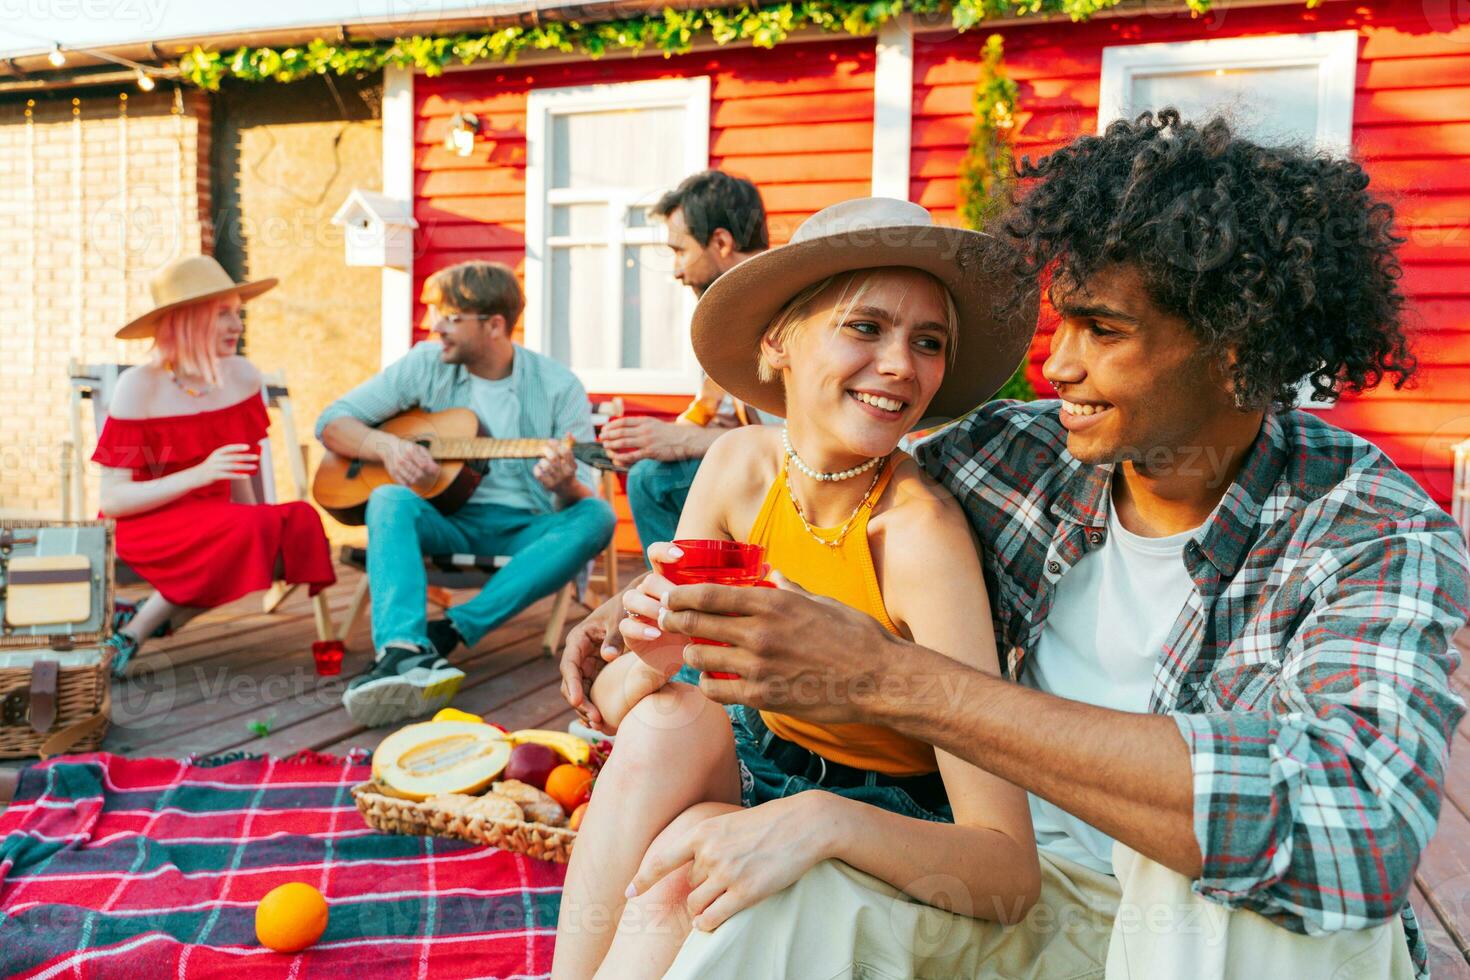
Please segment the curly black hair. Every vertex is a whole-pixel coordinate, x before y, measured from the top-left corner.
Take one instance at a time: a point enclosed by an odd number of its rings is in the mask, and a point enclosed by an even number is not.
[[[1102,267],[1124,263],[1138,269],[1156,305],[1186,321],[1207,349],[1223,360],[1228,349],[1237,352],[1231,375],[1238,406],[1261,408],[1294,406],[1298,381],[1309,376],[1317,396],[1372,388],[1391,374],[1395,389],[1402,388],[1418,368],[1402,325],[1403,300],[1393,208],[1368,191],[1369,177],[1355,162],[1293,148],[1261,146],[1240,136],[1220,117],[1198,125],[1183,121],[1176,109],[1168,108],[1110,124],[1101,136],[1084,136],[1034,164],[1026,157],[1016,170],[1026,192],[1001,220],[1001,230],[1017,247],[1016,275],[1053,284],[1084,284]]]

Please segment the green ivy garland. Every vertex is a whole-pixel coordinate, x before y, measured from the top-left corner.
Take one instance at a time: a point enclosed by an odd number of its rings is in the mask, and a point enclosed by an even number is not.
[[[280,48],[241,47],[230,53],[195,48],[178,63],[182,78],[200,87],[215,91],[226,76],[246,81],[291,82],[317,74],[360,75],[390,66],[417,69],[433,77],[452,64],[470,65],[482,61],[510,63],[523,51],[554,50],[597,58],[612,50],[657,50],[666,57],[689,52],[698,38],[707,37],[720,45],[742,42],[770,49],[796,31],[810,28],[865,37],[892,18],[906,12],[930,18],[948,15],[953,28],[962,32],[998,17],[1059,13],[1077,22],[1118,4],[1121,0],[793,0],[767,5],[746,4],[728,9],[665,9],[638,17],[598,22],[552,21],[532,26],[508,26],[482,34],[401,37],[390,42],[334,43],[318,39],[305,45]],[[1185,0],[1195,13],[1206,11],[1211,0]]]

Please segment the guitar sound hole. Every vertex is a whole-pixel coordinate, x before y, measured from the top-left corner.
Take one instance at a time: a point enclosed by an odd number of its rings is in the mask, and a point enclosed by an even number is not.
[[[356,478],[360,475],[363,465],[361,460],[355,459],[350,462],[347,471],[347,479],[351,480]]]

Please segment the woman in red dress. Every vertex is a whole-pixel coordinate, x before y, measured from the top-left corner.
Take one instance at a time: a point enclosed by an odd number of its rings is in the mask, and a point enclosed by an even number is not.
[[[268,424],[260,372],[236,351],[242,331],[241,303],[275,286],[277,279],[236,284],[212,257],[200,256],[170,262],[151,283],[155,308],[118,331],[119,338],[154,338],[151,358],[120,375],[93,459],[102,466],[101,515],[115,520],[117,555],[157,590],[141,607],[123,606],[116,618],[114,672],[120,675],[144,638],[174,627],[200,612],[270,586],[277,579],[309,585],[312,596],[336,580],[319,514],[306,501],[269,505],[256,501],[248,479],[256,470]]]

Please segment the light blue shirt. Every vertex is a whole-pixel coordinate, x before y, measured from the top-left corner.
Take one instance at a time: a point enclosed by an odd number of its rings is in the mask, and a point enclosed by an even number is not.
[[[478,417],[487,435],[496,438],[515,438],[519,422],[520,406],[511,378],[492,380],[470,376],[471,407]],[[470,504],[490,504],[522,510],[534,510],[537,502],[527,496],[526,489],[515,464],[520,461],[490,460],[488,470],[469,499]]]
[[[329,405],[318,418],[315,429],[318,439],[327,424],[337,417],[350,416],[373,427],[416,406],[432,413],[450,408],[472,408],[474,377],[462,366],[442,363],[440,343],[427,341],[417,344],[404,356]],[[504,438],[558,438],[569,433],[579,442],[595,439],[586,389],[570,370],[553,359],[516,345],[508,388],[519,408],[512,431],[503,432]],[[532,475],[536,460],[496,460],[490,466],[505,490],[519,485],[524,508],[540,514],[556,509],[557,501]],[[592,468],[578,463],[577,478],[591,490],[597,487]]]

